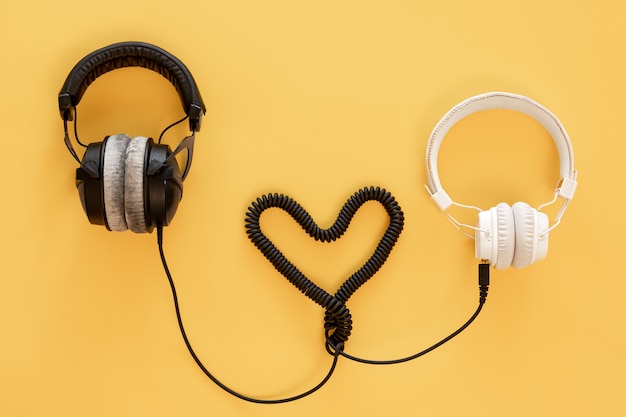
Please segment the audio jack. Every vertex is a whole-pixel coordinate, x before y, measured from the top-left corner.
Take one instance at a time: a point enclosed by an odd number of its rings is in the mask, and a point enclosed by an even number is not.
[[[482,261],[478,266],[479,302],[477,309],[473,314],[462,326],[445,338],[431,346],[413,355],[402,358],[390,360],[373,360],[360,358],[347,353],[342,349],[336,349],[327,337],[326,347],[329,354],[334,355],[338,354],[353,361],[372,365],[392,365],[407,362],[422,356],[432,351],[441,346],[455,337],[468,327],[478,316],[482,310],[487,298],[490,281],[490,265]]]
[[[480,293],[479,302],[481,307],[485,303],[488,293],[490,282],[490,268],[489,270],[490,264],[487,262],[482,262],[478,265],[479,269],[478,276]]]

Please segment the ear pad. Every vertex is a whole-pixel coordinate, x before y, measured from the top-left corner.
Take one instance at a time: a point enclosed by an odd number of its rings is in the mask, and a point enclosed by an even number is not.
[[[476,257],[481,260],[486,260],[497,269],[505,269],[510,266],[514,255],[515,247],[515,226],[513,213],[510,206],[505,203],[501,203],[487,211],[480,212],[477,226],[478,230],[476,236]]]
[[[126,150],[124,183],[124,193],[125,215],[126,221],[130,230],[136,233],[142,233],[147,232],[146,219],[144,178],[146,174],[145,168],[146,154],[148,142],[148,138],[144,137],[135,137],[130,141]]]
[[[541,233],[546,231],[549,227],[549,220],[546,214],[538,211],[531,207],[527,203],[520,202],[513,204],[512,209],[515,225],[515,254],[511,265],[516,268],[521,268],[543,259],[547,256],[548,242],[548,232],[541,236]]]
[[[103,188],[103,201],[105,210],[106,224],[110,231],[124,231],[128,229],[125,214],[125,200],[124,194],[125,182],[125,165],[127,149],[130,137],[124,134],[110,136],[104,140],[104,150],[102,174]]]

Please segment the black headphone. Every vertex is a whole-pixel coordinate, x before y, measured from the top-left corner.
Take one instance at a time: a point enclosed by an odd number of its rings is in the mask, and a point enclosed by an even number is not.
[[[206,109],[192,75],[183,63],[171,54],[156,46],[140,42],[121,42],[96,50],[77,63],[68,76],[58,95],[60,113],[64,122],[65,144],[80,166],[76,171],[76,182],[83,208],[91,224],[104,225],[108,230],[121,231],[129,229],[137,233],[151,232],[157,225],[167,226],[171,221],[182,197],[183,184],[191,165],[195,133],[200,130],[202,115],[206,113]],[[76,108],[87,88],[98,77],[110,71],[125,67],[141,67],[155,71],[170,81],[177,90],[189,122],[191,135],[184,138],[173,152],[169,146],[156,143],[150,138],[141,137],[131,138],[124,134],[108,136],[101,142],[88,144],[81,162],[70,141],[67,124],[74,119]],[[181,173],[175,156],[184,149],[188,152],[186,165]]]

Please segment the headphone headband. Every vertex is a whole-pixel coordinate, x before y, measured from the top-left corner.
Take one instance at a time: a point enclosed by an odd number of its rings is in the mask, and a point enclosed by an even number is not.
[[[68,76],[59,93],[58,99],[61,116],[65,122],[72,120],[72,108],[78,104],[89,85],[98,77],[108,72],[119,68],[130,67],[141,67],[152,70],[162,75],[174,85],[178,93],[185,112],[189,117],[190,131],[195,132],[200,130],[202,114],[207,112],[196,84],[190,72],[182,62],[172,55],[159,47],[146,43],[130,41],[113,44],[94,51],[77,63]]]
[[[541,124],[549,133],[556,145],[560,160],[560,173],[561,179],[557,188],[558,195],[568,200],[572,200],[576,186],[576,172],[573,167],[574,161],[572,146],[564,127],[555,115],[539,103],[525,96],[502,92],[492,92],[469,98],[452,108],[437,124],[431,134],[426,151],[426,159],[428,188],[432,198],[443,212],[454,202],[443,189],[439,178],[437,164],[438,155],[441,144],[448,131],[458,122],[476,112],[487,110],[500,109],[511,110],[523,113],[531,117]]]

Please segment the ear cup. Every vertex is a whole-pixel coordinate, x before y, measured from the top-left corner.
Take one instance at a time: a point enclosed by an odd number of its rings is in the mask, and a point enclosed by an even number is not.
[[[549,227],[549,220],[547,215],[538,211],[531,207],[527,203],[520,202],[513,204],[512,209],[515,225],[515,254],[511,265],[516,268],[520,268],[528,266],[537,261],[545,258],[547,254],[548,242],[548,232],[541,236],[541,233],[546,231]]]
[[[83,209],[88,218],[90,223],[100,225],[106,225],[106,219],[104,203],[102,173],[102,168],[104,156],[103,148],[105,141],[88,144],[83,157],[82,165],[76,169],[75,183]]]
[[[515,226],[512,209],[507,203],[501,203],[487,211],[480,212],[477,226],[478,230],[476,236],[476,257],[481,260],[486,260],[497,269],[507,269],[511,264],[515,250]]]
[[[142,137],[136,137],[130,140],[126,151],[125,170],[124,200],[126,221],[130,230],[136,233],[142,233],[147,232],[145,208],[145,178],[146,174],[145,165],[148,138]]]
[[[125,170],[127,147],[130,140],[130,136],[123,134],[109,136],[105,139],[102,174],[103,190],[103,202],[104,204],[106,224],[109,230],[116,231],[124,231],[128,229],[125,214]]]
[[[176,211],[183,194],[183,179],[176,158],[172,158],[168,160],[172,153],[171,149],[166,145],[156,144],[149,140],[147,162],[148,165],[147,172],[151,172],[152,165],[159,167],[154,174],[147,175],[146,208],[146,223],[147,231],[150,232],[159,225],[165,226],[169,225]]]

